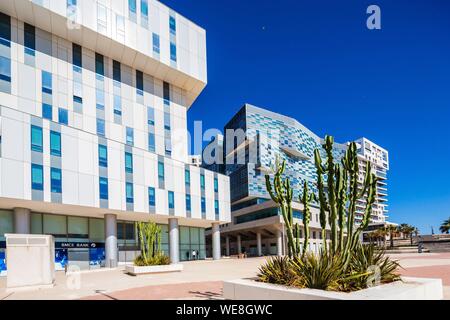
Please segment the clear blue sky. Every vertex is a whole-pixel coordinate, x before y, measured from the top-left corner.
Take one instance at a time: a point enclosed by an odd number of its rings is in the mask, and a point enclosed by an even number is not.
[[[432,225],[437,233],[439,224],[450,215],[450,1],[424,0],[369,1],[245,0],[163,0],[163,2],[207,30],[208,74],[208,85],[188,113],[188,122],[191,129],[194,120],[202,120],[204,128],[222,128],[235,112],[246,102],[294,117],[321,137],[327,134],[335,135],[337,141],[343,142],[365,136],[390,151],[389,194],[390,221],[409,223],[419,227],[422,233],[430,233]],[[366,7],[374,3],[381,7],[382,29],[373,31],[366,28]]]

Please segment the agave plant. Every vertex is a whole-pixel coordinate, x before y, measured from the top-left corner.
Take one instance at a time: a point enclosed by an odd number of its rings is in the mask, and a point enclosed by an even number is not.
[[[298,278],[294,272],[291,263],[291,259],[287,256],[281,257],[277,256],[269,259],[259,268],[259,272],[257,276],[261,282],[273,283],[282,285],[293,286],[298,286]]]

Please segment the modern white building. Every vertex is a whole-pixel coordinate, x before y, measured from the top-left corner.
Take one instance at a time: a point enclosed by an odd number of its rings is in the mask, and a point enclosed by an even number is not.
[[[205,258],[205,228],[213,228],[218,234],[219,224],[230,222],[229,177],[189,164],[186,113],[207,83],[205,30],[156,0],[1,0],[0,6],[0,263],[4,263],[4,233],[51,234],[56,238],[56,265],[62,268],[69,262],[84,268],[111,266],[134,259],[138,246],[133,221],[155,221],[163,226],[163,249],[170,255],[172,262],[191,259],[193,250],[197,257]],[[217,233],[214,258],[219,258],[220,238]]]

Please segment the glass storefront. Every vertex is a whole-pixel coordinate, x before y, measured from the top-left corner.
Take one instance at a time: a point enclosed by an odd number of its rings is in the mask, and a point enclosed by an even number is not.
[[[0,211],[0,275],[2,275],[6,270],[6,265],[5,254],[6,244],[4,234],[13,232],[13,216],[11,211],[1,210]]]
[[[205,235],[205,229],[201,228],[179,226],[180,246],[180,261],[195,260],[201,260],[206,258]]]

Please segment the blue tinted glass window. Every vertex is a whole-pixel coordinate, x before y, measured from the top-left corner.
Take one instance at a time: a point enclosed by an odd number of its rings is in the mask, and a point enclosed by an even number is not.
[[[126,202],[129,203],[134,203],[134,197],[133,188],[133,184],[131,183],[126,183]]]
[[[149,202],[149,206],[153,206],[153,208],[156,204],[155,189],[156,188],[150,187],[148,189],[148,196]]]
[[[7,43],[8,47],[10,45],[11,35],[11,20],[9,16],[5,14],[1,13],[0,14],[0,39],[1,37],[0,43],[4,44],[5,46]]]
[[[98,147],[99,165],[99,166],[103,167],[107,167],[108,165],[108,159],[107,146],[103,145],[99,145]]]
[[[101,89],[96,89],[96,108],[100,110],[104,110],[105,100],[105,94],[103,90]]]
[[[114,60],[113,61],[113,80],[119,82],[121,82],[121,67],[119,62]]]
[[[172,61],[176,62],[177,60],[177,49],[176,44],[171,42],[170,45],[170,57]]]
[[[150,107],[148,107],[147,110],[148,124],[150,125],[154,125],[155,123],[155,121],[154,108]]]
[[[137,70],[136,73],[136,86],[137,94],[139,95],[143,95],[143,89],[144,91],[143,82],[143,73],[141,71]]]
[[[133,173],[133,161],[132,154],[127,152],[125,152],[125,169],[127,173]]]
[[[214,203],[215,205],[215,214],[218,215],[219,213],[219,201],[217,200],[216,199]]]
[[[173,34],[177,33],[176,32],[176,21],[174,17],[172,16],[169,17],[169,22],[170,32]]]
[[[218,192],[218,179],[216,178],[214,178],[214,191],[217,192]]]
[[[35,27],[26,23],[24,23],[24,39],[25,53],[29,54],[34,56],[35,44]]]
[[[102,119],[98,119],[96,120],[97,126],[97,134],[101,136],[105,136],[105,121]]]
[[[51,192],[54,193],[62,193],[62,178],[61,169],[53,168],[51,168]]]
[[[52,106],[48,104],[44,103],[42,105],[42,117],[49,120],[52,120]]]
[[[1,56],[0,57],[0,80],[11,82],[11,60],[8,58]]]
[[[185,183],[186,185],[190,185],[190,172],[187,168],[185,171]]]
[[[61,156],[61,135],[59,132],[51,131],[50,132],[50,151],[51,155],[56,156]]]
[[[158,178],[160,179],[164,179],[164,163],[162,162],[158,162]]]
[[[160,38],[158,34],[153,33],[152,37],[153,43],[153,51],[158,54],[160,53]]]
[[[72,46],[73,60],[73,64],[78,67],[81,68],[82,66],[82,50],[81,46],[77,45],[78,44],[73,44]]]
[[[44,71],[42,71],[42,92],[50,94],[52,94],[52,74],[48,72]]]
[[[63,124],[68,125],[68,110],[63,108],[59,108],[58,111],[58,119],[59,123]]]
[[[107,200],[108,200],[108,179],[103,177],[100,177],[99,179],[99,183],[100,199]]]
[[[32,164],[31,168],[32,188],[34,190],[43,190],[43,186],[44,182],[43,179],[43,167],[42,165]]]
[[[169,209],[174,209],[174,192],[170,191],[168,193],[168,197]]]
[[[114,106],[114,113],[118,115],[120,115],[122,114],[121,101],[121,97],[116,95],[114,95],[114,102],[113,100]]]
[[[39,152],[43,152],[43,136],[42,129],[41,127],[33,126],[32,124],[31,129],[31,150],[34,151]]]
[[[142,15],[147,16],[148,16],[148,1],[146,0],[141,0],[141,11]]]
[[[96,62],[95,66],[96,68],[96,73],[100,75],[104,75],[104,59],[103,55],[96,53]]]
[[[203,196],[201,199],[201,211],[202,213],[206,213],[206,200]]]
[[[153,133],[149,133],[149,143],[148,141],[149,147],[148,145],[149,151],[154,152],[155,152],[155,134]]]
[[[186,211],[191,211],[191,197],[188,193],[186,196]]]
[[[136,0],[128,0],[129,11],[133,13],[136,13],[137,9],[136,4]]]
[[[201,174],[200,177],[200,183],[201,189],[205,189],[205,178],[204,174]]]
[[[127,127],[126,130],[126,144],[131,145],[135,144],[134,143],[134,132],[133,128]]]

